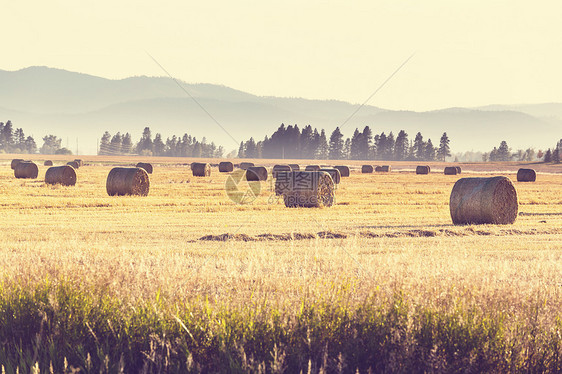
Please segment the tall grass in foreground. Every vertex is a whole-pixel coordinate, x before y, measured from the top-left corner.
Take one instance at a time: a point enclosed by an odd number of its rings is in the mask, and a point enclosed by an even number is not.
[[[50,282],[24,286],[15,281],[5,280],[0,287],[0,363],[6,372],[67,372],[77,369],[87,372],[305,372],[539,372],[562,372],[562,324],[559,318],[551,323],[539,323],[541,302],[530,303],[526,317],[513,319],[506,312],[489,312],[472,304],[452,303],[453,307],[436,307],[414,306],[398,291],[389,296],[374,293],[359,303],[349,303],[351,288],[345,286],[325,299],[302,300],[299,307],[276,305],[265,300],[255,303],[214,304],[203,298],[181,303],[168,303],[162,294],[135,304],[114,298],[100,290],[86,292],[64,281]]]

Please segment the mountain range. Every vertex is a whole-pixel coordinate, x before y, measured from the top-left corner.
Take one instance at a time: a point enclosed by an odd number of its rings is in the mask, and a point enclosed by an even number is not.
[[[0,70],[0,121],[12,120],[14,127],[22,127],[27,135],[33,135],[40,147],[42,137],[50,133],[61,137],[64,145],[81,154],[95,154],[102,133],[130,132],[136,142],[145,127],[150,127],[153,134],[160,133],[165,138],[186,133],[224,146],[227,151],[237,149],[240,142],[253,137],[258,140],[274,132],[281,123],[324,128],[328,136],[338,125],[346,137],[350,137],[356,127],[370,126],[374,133],[405,130],[412,140],[418,131],[438,145],[442,132],[448,132],[453,152],[473,151],[488,151],[505,139],[513,149],[532,147],[542,149],[554,146],[562,136],[562,103],[552,103],[525,105],[492,105],[475,108],[452,108],[423,112],[388,110],[369,105],[361,106],[341,101],[257,96],[224,86],[209,84],[191,84],[166,77],[149,77],[143,76],[114,80],[49,67],[31,67],[15,71]]]

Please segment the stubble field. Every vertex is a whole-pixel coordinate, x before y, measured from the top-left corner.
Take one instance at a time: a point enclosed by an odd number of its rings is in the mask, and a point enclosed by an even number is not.
[[[518,165],[496,164],[492,166],[463,165],[463,175],[443,176],[441,164],[434,164],[430,175],[416,175],[410,165],[396,163],[392,173],[361,174],[357,169],[337,187],[335,207],[316,209],[288,209],[272,192],[272,182],[262,182],[260,195],[248,205],[234,204],[224,190],[228,175],[213,168],[211,178],[193,178],[185,159],[154,159],[149,197],[108,197],[104,183],[111,166],[136,164],[136,159],[92,157],[79,170],[76,187],[47,186],[43,183],[46,167],[41,166],[38,180],[15,179],[7,157],[0,161],[0,303],[1,323],[0,361],[7,370],[28,366],[57,372],[79,368],[85,371],[151,371],[358,372],[533,371],[562,370],[562,169],[558,166],[539,172],[536,183],[517,183],[515,175]],[[513,180],[519,197],[519,217],[514,225],[453,226],[449,212],[449,196],[454,182],[462,177],[504,175]]]

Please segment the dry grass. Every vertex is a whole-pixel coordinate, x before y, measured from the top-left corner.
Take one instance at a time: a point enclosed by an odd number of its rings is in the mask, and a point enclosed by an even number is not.
[[[273,181],[263,182],[261,195],[251,204],[240,206],[230,201],[223,190],[227,175],[214,171],[209,179],[192,177],[189,167],[174,160],[169,164],[151,161],[159,171],[151,176],[149,197],[108,197],[105,191],[105,180],[109,171],[119,160],[99,162],[85,158],[86,166],[80,167],[75,187],[50,186],[43,183],[46,167],[40,167],[38,180],[16,180],[7,160],[0,162],[0,214],[3,220],[0,235],[0,278],[26,285],[38,284],[47,279],[64,278],[81,289],[101,289],[118,299],[133,303],[152,299],[159,293],[170,304],[207,299],[221,305],[242,305],[260,300],[288,309],[298,308],[302,301],[329,298],[337,284],[347,284],[350,304],[359,304],[375,292],[390,296],[400,291],[413,306],[453,308],[459,305],[474,306],[489,312],[510,312],[514,320],[527,318],[528,301],[541,302],[540,323],[544,328],[554,324],[562,308],[562,173],[539,174],[536,183],[517,183],[514,170],[502,173],[513,180],[518,193],[520,214],[515,224],[507,226],[453,226],[449,212],[449,196],[455,180],[472,175],[469,167],[463,165],[463,174],[452,177],[433,172],[429,175],[416,175],[414,171],[366,174],[356,170],[337,187],[335,207],[319,209],[287,209],[273,192]],[[202,236],[232,234],[229,240],[200,240]]]

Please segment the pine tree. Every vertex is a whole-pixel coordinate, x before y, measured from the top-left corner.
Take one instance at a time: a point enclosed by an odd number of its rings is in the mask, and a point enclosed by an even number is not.
[[[245,158],[245,154],[244,143],[242,142],[240,142],[240,144],[238,152],[238,158]]]
[[[100,155],[106,155],[110,154],[110,146],[111,136],[109,132],[105,131],[100,141],[100,147],[98,153]]]
[[[394,151],[394,159],[400,161],[404,160],[407,158],[408,152],[408,145],[409,147],[408,138],[408,134],[403,130],[401,130],[398,134],[397,138],[396,139]]]
[[[547,163],[552,162],[552,151],[549,149],[545,152],[544,157],[544,162]]]
[[[450,157],[451,156],[449,143],[450,143],[450,141],[448,137],[446,132],[444,132],[440,140],[440,144],[437,153],[438,157],[440,161],[446,161],[446,157]]]
[[[425,150],[425,143],[424,143],[422,134],[418,131],[414,140],[413,149],[413,153],[414,157],[418,160],[422,160],[424,156]]]
[[[344,145],[342,159],[350,159],[350,156],[351,142],[350,138],[347,138],[344,143]]]
[[[360,131],[356,128],[352,136],[349,147],[349,158],[354,160],[358,160],[361,158],[362,144],[363,134],[359,132]]]
[[[153,155],[158,156],[163,156],[165,151],[165,145],[163,141],[160,133],[157,133],[153,142]]]
[[[121,150],[123,154],[130,154],[132,151],[132,147],[133,147],[131,135],[128,133],[127,133],[123,136],[121,146]]]
[[[121,150],[122,138],[120,132],[117,132],[112,138],[110,142],[110,152],[109,154],[115,155],[119,155],[121,154]]]
[[[428,140],[425,145],[425,154],[424,159],[427,161],[434,161],[436,156],[436,150],[432,143],[431,139],[428,139]]]
[[[371,158],[372,148],[372,140],[373,142],[372,132],[369,126],[365,126],[363,130],[362,135],[360,146],[360,159],[365,160],[367,160]]]
[[[500,161],[510,161],[511,158],[510,149],[508,146],[506,141],[502,141],[497,151],[497,160]]]
[[[329,151],[329,147],[324,129],[322,129],[319,137],[317,151],[316,158],[319,159],[324,160],[328,159]]]
[[[338,126],[332,133],[330,137],[328,156],[329,159],[333,159],[335,160],[343,158],[343,149],[344,145],[343,136]]]

